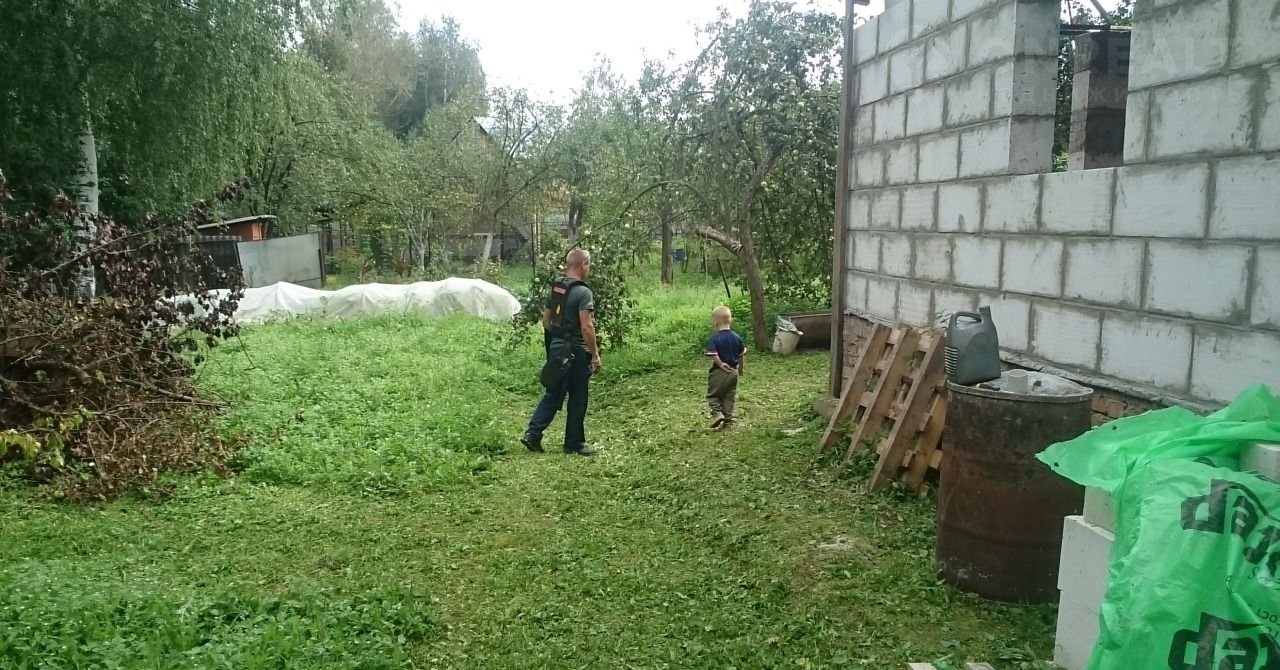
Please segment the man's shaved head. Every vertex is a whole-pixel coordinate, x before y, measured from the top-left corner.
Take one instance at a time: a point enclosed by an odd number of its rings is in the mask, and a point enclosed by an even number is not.
[[[570,269],[581,268],[590,265],[591,261],[590,253],[584,249],[578,248],[570,251],[566,258],[566,267]]]

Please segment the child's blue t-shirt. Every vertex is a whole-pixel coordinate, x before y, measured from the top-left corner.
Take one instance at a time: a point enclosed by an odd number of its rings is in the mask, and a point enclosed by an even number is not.
[[[721,361],[730,367],[737,368],[740,360],[746,353],[744,342],[740,336],[731,330],[722,330],[716,332],[709,341],[706,352],[708,357],[718,356]]]

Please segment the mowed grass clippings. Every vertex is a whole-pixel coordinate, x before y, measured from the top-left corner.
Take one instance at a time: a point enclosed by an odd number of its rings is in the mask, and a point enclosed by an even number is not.
[[[812,461],[820,425],[807,408],[826,383],[825,355],[749,356],[739,396],[741,425],[720,433],[706,429],[704,344],[710,309],[725,297],[714,284],[642,290],[646,322],[628,350],[605,352],[605,370],[594,383],[588,433],[602,453],[592,460],[559,455],[560,420],[548,431],[548,455],[530,455],[516,441],[538,396],[539,341],[513,351],[505,348],[506,326],[462,318],[429,321],[403,316],[340,322],[300,320],[252,328],[239,343],[219,349],[199,377],[203,388],[232,402],[221,429],[250,437],[237,478],[194,477],[177,480],[177,493],[167,501],[125,500],[100,508],[50,504],[16,484],[0,490],[0,668],[895,668],[909,661],[990,661],[1000,668],[1039,668],[1051,653],[1054,609],[990,604],[940,584],[933,571],[933,503],[902,494],[864,495],[865,461],[848,470]]]

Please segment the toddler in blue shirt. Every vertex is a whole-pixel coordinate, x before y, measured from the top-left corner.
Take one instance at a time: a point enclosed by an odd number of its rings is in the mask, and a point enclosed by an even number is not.
[[[746,352],[744,341],[732,328],[732,312],[727,306],[720,306],[713,310],[712,319],[716,331],[708,343],[706,353],[713,361],[709,373],[707,399],[711,413],[711,428],[720,428],[733,423],[733,414],[738,380],[743,371],[743,362]]]

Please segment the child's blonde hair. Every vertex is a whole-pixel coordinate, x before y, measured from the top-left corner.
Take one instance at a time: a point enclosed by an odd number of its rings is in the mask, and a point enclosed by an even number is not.
[[[718,325],[730,323],[732,319],[732,313],[729,307],[724,305],[722,305],[715,308],[712,313],[712,319],[714,324]]]

